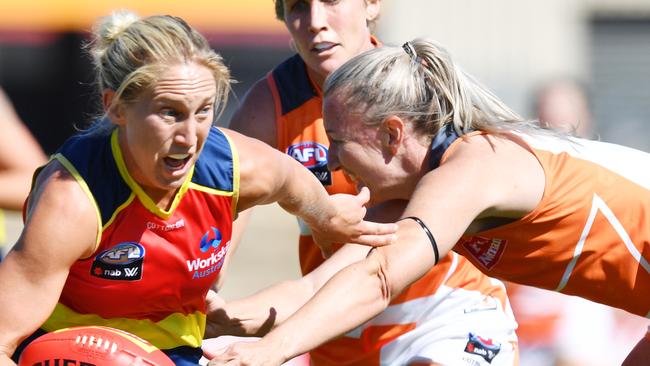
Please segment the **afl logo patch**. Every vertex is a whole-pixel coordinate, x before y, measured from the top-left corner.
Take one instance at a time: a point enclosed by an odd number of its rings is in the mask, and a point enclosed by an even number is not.
[[[328,150],[324,145],[314,142],[304,142],[292,145],[287,150],[287,154],[291,156],[302,164],[307,168],[312,168],[326,166],[327,164],[327,158]]]
[[[141,244],[134,242],[124,242],[116,245],[111,248],[100,253],[95,258],[91,268],[91,275],[101,278],[111,280],[122,280],[129,281],[140,280],[142,276],[142,268],[145,255],[145,249]]]

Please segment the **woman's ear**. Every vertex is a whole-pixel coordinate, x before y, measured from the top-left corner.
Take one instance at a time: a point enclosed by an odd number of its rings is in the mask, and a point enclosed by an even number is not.
[[[390,116],[383,121],[380,128],[382,147],[386,148],[393,156],[396,155],[404,140],[405,124],[403,120],[397,116]]]
[[[379,0],[366,0],[366,19],[368,23],[371,23],[378,18],[380,11],[380,5],[381,1]]]
[[[105,113],[112,123],[116,125],[121,125],[126,124],[121,111],[122,109],[118,104],[114,103],[115,92],[109,89],[105,89],[102,93],[102,100]]]

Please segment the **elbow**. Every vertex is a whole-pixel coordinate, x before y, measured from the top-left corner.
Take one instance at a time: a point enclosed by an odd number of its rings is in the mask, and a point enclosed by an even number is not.
[[[377,302],[380,303],[383,309],[387,307],[395,294],[400,293],[394,288],[389,269],[389,264],[382,252],[377,250],[376,248],[373,248],[368,255],[368,259],[372,266],[371,270],[374,275],[376,285],[379,289]]]

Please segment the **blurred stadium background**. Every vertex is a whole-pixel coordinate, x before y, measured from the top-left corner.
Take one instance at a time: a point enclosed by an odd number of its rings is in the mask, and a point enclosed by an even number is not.
[[[445,45],[459,63],[520,113],[534,118],[533,98],[540,85],[552,79],[567,78],[579,80],[587,86],[595,124],[595,135],[602,140],[620,143],[650,152],[650,0],[489,0],[383,0],[382,13],[375,32],[384,43],[399,44],[416,37],[430,37]],[[14,103],[19,114],[48,155],[79,127],[85,126],[99,111],[97,92],[93,89],[91,65],[82,50],[89,29],[96,18],[122,8],[133,10],[143,16],[162,13],[180,16],[205,34],[213,47],[223,55],[237,82],[228,108],[218,124],[226,127],[233,111],[249,86],[291,53],[288,36],[282,23],[274,18],[273,0],[134,0],[130,1],[110,0],[0,0],[0,83]],[[250,228],[236,255],[222,293],[225,298],[241,297],[274,282],[298,276],[295,221],[274,205],[256,209]],[[9,243],[16,239],[21,225],[18,214],[8,213]]]

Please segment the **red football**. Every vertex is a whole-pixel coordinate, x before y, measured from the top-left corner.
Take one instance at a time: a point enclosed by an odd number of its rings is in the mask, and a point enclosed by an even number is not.
[[[20,357],[19,366],[125,366],[129,365],[142,366],[174,366],[173,362],[160,350],[146,341],[130,333],[113,328],[97,326],[84,326],[63,329],[46,334],[34,340],[25,348]]]

